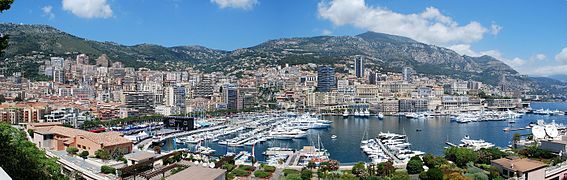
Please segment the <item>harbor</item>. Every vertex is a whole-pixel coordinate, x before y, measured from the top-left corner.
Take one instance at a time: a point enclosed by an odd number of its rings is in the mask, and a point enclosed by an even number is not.
[[[514,133],[525,135],[531,134],[531,130],[526,127],[541,120],[547,123],[567,124],[567,116],[549,116],[534,114],[525,114],[521,118],[517,118],[513,124],[506,121],[491,121],[463,123],[454,122],[449,116],[435,116],[424,119],[420,118],[409,118],[402,116],[385,116],[381,118],[375,115],[367,117],[360,117],[350,116],[346,118],[341,116],[321,116],[320,119],[330,121],[329,128],[315,128],[304,130],[304,137],[298,138],[286,138],[282,139],[270,138],[276,128],[267,128],[263,126],[253,126],[258,128],[247,130],[256,132],[253,134],[264,133],[265,141],[251,141],[255,138],[243,139],[234,146],[230,146],[221,142],[227,142],[238,137],[237,134],[245,134],[244,131],[225,136],[216,141],[212,139],[206,141],[207,146],[214,150],[214,155],[218,156],[243,151],[251,153],[254,148],[255,159],[266,163],[269,159],[265,152],[270,152],[268,148],[285,148],[296,152],[307,146],[317,146],[319,140],[331,159],[335,159],[346,165],[361,161],[366,162],[372,162],[372,158],[360,148],[362,138],[377,138],[382,133],[387,132],[406,135],[412,150],[438,155],[442,155],[447,142],[451,142],[457,145],[467,136],[472,140],[483,140],[492,144],[496,147],[507,148],[510,144]],[[165,139],[161,150],[167,151],[182,148],[194,148],[196,144],[178,144],[171,138]],[[280,119],[272,121],[265,120],[265,123],[274,123],[276,127],[281,126],[284,122]],[[254,146],[246,145],[246,142],[255,142]],[[506,128],[514,129],[516,131],[502,131]],[[294,157],[292,152],[288,157]],[[204,140],[201,145],[205,144]],[[545,105],[549,103],[541,103]]]

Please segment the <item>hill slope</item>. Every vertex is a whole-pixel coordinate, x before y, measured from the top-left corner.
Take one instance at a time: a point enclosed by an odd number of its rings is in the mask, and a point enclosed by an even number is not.
[[[181,69],[190,66],[207,71],[219,71],[232,72],[242,69],[255,69],[260,66],[284,64],[295,64],[314,63],[321,64],[352,63],[353,56],[362,55],[368,58],[367,67],[383,72],[400,72],[402,67],[407,66],[413,67],[418,73],[434,75],[444,75],[456,78],[477,80],[492,85],[505,84],[519,91],[530,90],[536,87],[533,81],[539,81],[539,78],[531,79],[520,75],[512,68],[491,56],[473,57],[460,55],[453,51],[448,49],[418,42],[409,38],[373,32],[368,32],[354,36],[325,36],[294,38],[286,38],[267,41],[256,46],[229,51],[212,49],[200,46],[188,46],[166,47],[149,44],[144,44],[128,46],[110,42],[100,42],[84,39],[45,25],[32,25],[0,24],[0,32],[10,35],[10,45],[6,52],[5,57],[9,61],[20,55],[26,55],[37,51],[53,55],[63,55],[74,52],[86,53],[94,59],[105,52],[113,61],[120,61],[130,67],[149,67],[153,69]],[[4,71],[5,74],[22,67],[12,67],[12,71]],[[41,62],[36,62],[35,66],[30,66],[32,70]],[[10,67],[11,63],[3,62]]]

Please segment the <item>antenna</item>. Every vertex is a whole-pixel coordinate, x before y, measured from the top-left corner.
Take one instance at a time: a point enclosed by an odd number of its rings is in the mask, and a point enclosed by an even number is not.
[[[546,135],[546,134],[544,126],[537,125],[532,128],[532,133],[535,139],[543,139]]]
[[[552,124],[548,125],[545,126],[545,131],[546,133],[549,137],[554,138],[558,136],[559,134],[558,130],[556,126]]]

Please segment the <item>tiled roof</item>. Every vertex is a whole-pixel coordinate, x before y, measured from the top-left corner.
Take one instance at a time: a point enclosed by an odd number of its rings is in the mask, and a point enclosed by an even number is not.
[[[507,169],[517,171],[523,172],[527,172],[548,166],[545,163],[538,161],[525,158],[511,159],[506,158],[502,158],[500,159],[492,160],[492,162],[497,164]]]
[[[45,127],[38,127],[34,129],[34,131],[43,132],[49,132],[60,135],[68,137],[74,137],[81,136],[94,142],[99,144],[103,144],[103,146],[110,146],[128,143],[132,143],[132,141],[125,138],[121,136],[121,133],[117,132],[111,132],[95,133],[67,127],[59,126],[49,126]]]

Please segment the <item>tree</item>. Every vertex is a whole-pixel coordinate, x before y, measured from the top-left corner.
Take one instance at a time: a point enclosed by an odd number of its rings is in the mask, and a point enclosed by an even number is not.
[[[353,175],[354,175],[360,178],[365,178],[369,175],[367,175],[367,171],[364,163],[362,162],[358,162],[353,166],[351,171]]]
[[[410,178],[409,174],[405,172],[394,172],[392,175],[391,180],[409,180]]]
[[[32,142],[28,141],[24,132],[12,127],[8,124],[0,123],[0,166],[14,179],[63,179],[65,178],[61,171],[60,166],[55,158],[48,158],[45,153],[45,152],[37,148]]]
[[[301,179],[306,180],[310,180],[312,177],[312,171],[309,169],[303,169],[301,172]]]
[[[89,152],[87,151],[82,151],[79,155],[81,158],[86,159],[88,158],[89,154]]]
[[[109,152],[105,150],[101,149],[100,149],[96,151],[95,152],[95,157],[100,159],[107,160],[111,158],[109,157],[111,157]]]
[[[6,101],[5,96],[0,94],[0,104],[4,103]]]
[[[514,149],[518,148],[517,147],[517,143],[521,140],[521,134],[517,133],[516,132],[513,136],[512,142],[513,140]]]
[[[395,171],[395,167],[393,166],[393,162],[389,160],[389,161],[377,164],[376,171],[377,169],[377,175],[384,176],[389,176]]]
[[[116,169],[110,166],[104,165],[102,166],[101,167],[101,172],[105,174],[114,174],[116,173]]]
[[[0,57],[4,56],[3,55],[3,51],[8,47],[8,35],[6,35],[0,34]],[[11,5],[13,2],[13,0],[0,0],[0,13],[1,13],[6,10],[10,9]],[[1,104],[3,101],[0,102]]]
[[[448,160],[453,161],[456,165],[460,167],[464,167],[468,162],[476,162],[478,159],[478,155],[474,150],[466,148],[460,147],[451,147],[444,150],[445,158]]]
[[[66,150],[68,154],[75,155],[79,150],[75,147],[68,147]]]
[[[432,180],[442,180],[443,178],[443,173],[440,169],[436,168],[432,168],[430,169],[426,172],[427,178],[427,179]]]
[[[316,165],[313,161],[309,161],[307,165],[307,168],[312,169],[313,169],[317,166]]]
[[[421,173],[424,169],[423,168],[423,163],[420,157],[416,156],[415,156],[410,159],[410,160],[407,164],[406,168],[409,174],[417,174]]]

